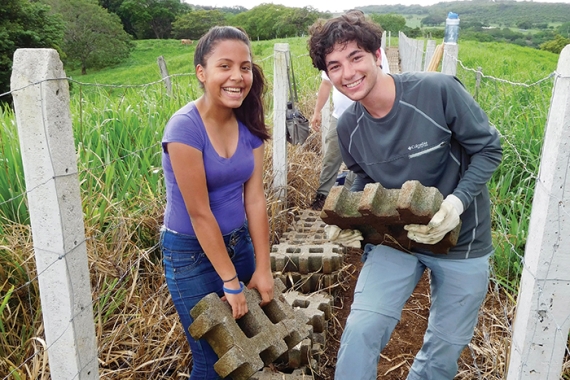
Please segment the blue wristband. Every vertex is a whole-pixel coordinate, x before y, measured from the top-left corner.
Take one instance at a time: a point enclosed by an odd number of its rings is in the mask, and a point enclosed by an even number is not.
[[[242,292],[243,292],[244,288],[244,283],[240,281],[240,288],[238,289],[229,289],[224,286],[223,285],[223,290],[225,293],[232,294],[238,294]]]

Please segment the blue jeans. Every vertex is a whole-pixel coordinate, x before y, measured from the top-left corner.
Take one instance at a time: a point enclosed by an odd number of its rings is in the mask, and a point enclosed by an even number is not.
[[[386,246],[367,244],[363,256],[364,263],[357,281],[353,304],[342,335],[335,376],[335,380],[375,380],[377,376],[377,366],[381,351],[387,343],[401,315],[402,309],[416,286],[426,268],[430,269],[431,289],[431,301],[430,314],[422,348],[417,354],[408,375],[408,380],[452,380],[458,371],[457,361],[462,351],[471,340],[478,317],[478,312],[487,292],[489,273],[489,254],[482,257],[458,260],[441,258],[419,254],[411,255]]]
[[[220,379],[219,375],[215,372],[213,367],[219,358],[205,339],[196,340],[189,334],[189,327],[193,321],[190,311],[203,297],[213,292],[223,297],[223,282],[208,259],[195,236],[181,234],[163,227],[160,236],[160,241],[167,284],[191,349],[193,361],[193,365],[190,380]],[[253,247],[246,221],[243,226],[223,236],[227,251],[235,267],[240,280],[247,284],[251,278],[255,269],[255,261]]]

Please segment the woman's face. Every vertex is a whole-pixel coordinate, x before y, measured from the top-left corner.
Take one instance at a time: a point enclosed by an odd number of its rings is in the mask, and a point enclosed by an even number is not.
[[[239,108],[252,87],[253,77],[251,55],[248,45],[241,41],[237,40],[223,40],[218,42],[214,45],[212,50],[206,58],[206,66],[198,65],[196,68],[197,78],[203,83],[206,97],[215,104],[229,108]]]

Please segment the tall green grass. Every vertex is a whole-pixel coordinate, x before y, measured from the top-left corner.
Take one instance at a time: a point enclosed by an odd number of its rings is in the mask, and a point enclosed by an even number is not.
[[[11,221],[19,223],[27,223],[29,219],[24,195],[25,187],[22,163],[19,147],[19,143],[14,115],[11,109],[7,107],[0,109],[0,236],[3,235],[2,225],[6,222]]]
[[[459,57],[463,66],[458,66],[458,76],[465,84],[488,115],[491,122],[501,133],[503,144],[503,161],[489,184],[493,202],[493,227],[496,251],[494,258],[496,280],[515,294],[521,270],[521,259],[524,253],[536,177],[540,161],[540,155],[550,104],[553,82],[549,75],[553,74],[557,66],[558,56],[551,53],[509,44],[491,43],[478,43],[466,41],[460,44]],[[477,86],[475,73],[467,68],[476,70],[480,67],[484,75]]]

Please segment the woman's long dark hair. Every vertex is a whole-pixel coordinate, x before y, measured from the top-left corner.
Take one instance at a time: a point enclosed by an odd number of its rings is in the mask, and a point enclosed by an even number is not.
[[[263,103],[263,96],[267,87],[265,78],[261,68],[256,64],[252,63],[253,84],[250,91],[240,106],[234,110],[237,119],[244,123],[251,132],[251,133],[265,141],[269,139],[270,135],[267,127],[265,123],[265,115]],[[194,56],[194,68],[198,65],[205,67],[207,58],[212,51],[215,45],[221,41],[228,40],[237,40],[246,44],[251,52],[251,44],[248,36],[242,29],[230,26],[214,26],[206,34],[201,37],[197,44]]]

